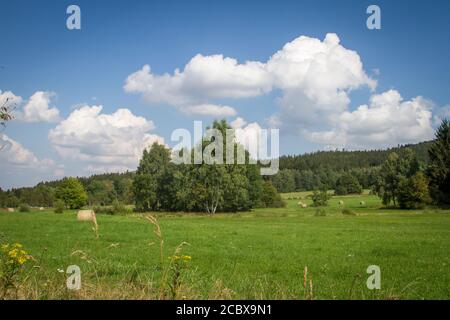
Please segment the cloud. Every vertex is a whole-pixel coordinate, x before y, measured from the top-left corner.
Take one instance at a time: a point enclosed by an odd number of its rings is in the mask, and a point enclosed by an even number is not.
[[[57,122],[60,120],[59,111],[56,107],[50,107],[51,99],[56,95],[52,92],[36,91],[26,102],[21,97],[16,95],[10,91],[2,92],[0,90],[0,106],[6,103],[12,107],[16,108],[14,114],[17,119],[26,122]]]
[[[439,126],[444,119],[450,119],[450,105],[446,105],[436,110],[433,120],[435,126]]]
[[[335,114],[344,111],[350,102],[348,91],[365,86],[374,89],[377,83],[365,73],[360,57],[356,52],[343,47],[337,35],[330,33],[323,40],[302,36],[286,44],[265,62],[251,61],[240,63],[235,59],[218,55],[205,56],[198,54],[189,61],[181,72],[178,68],[171,74],[155,75],[148,64],[126,78],[124,88],[126,92],[141,94],[149,103],[163,103],[174,106],[182,111],[192,105],[209,105],[216,99],[226,98],[236,99],[260,96],[277,89],[281,90],[282,96],[279,100],[281,111],[276,115],[283,123],[300,122],[305,125],[314,123],[318,119],[331,122]],[[186,113],[203,115],[200,108],[185,112]]]
[[[54,107],[50,107],[50,101],[55,95],[54,93],[50,92],[37,91],[31,96],[23,108],[23,120],[27,122],[58,122],[60,119],[59,114],[59,110]]]
[[[362,105],[353,111],[345,111],[340,115],[336,124],[331,130],[324,131],[306,132],[306,136],[313,141],[333,147],[344,147],[352,149],[363,149],[382,148],[394,146],[401,144],[414,143],[432,139],[434,134],[432,113],[433,103],[420,96],[414,98],[406,101],[402,98],[399,92],[395,90],[390,90],[383,93],[372,95],[369,105]]]
[[[53,166],[54,162],[50,159],[46,159],[40,160],[35,156],[33,152],[23,147],[21,144],[4,134],[0,135],[0,158],[2,163],[7,165],[19,168],[44,168]]]
[[[198,54],[189,61],[182,72],[177,68],[173,74],[165,74],[161,75],[153,74],[149,65],[144,65],[142,69],[130,74],[125,82],[124,88],[125,92],[142,94],[145,100],[151,103],[164,103],[175,107],[181,110],[192,105],[198,105],[209,104],[211,99],[222,98],[241,98],[258,96],[271,90],[271,80],[266,71],[263,63],[252,61],[239,64],[236,59],[225,57],[218,55],[205,56]]]
[[[31,151],[23,146],[18,142],[4,134],[0,134],[0,158],[2,181],[2,185],[10,183],[7,187],[18,184],[19,185],[31,185],[39,181],[57,176],[64,175],[63,167],[56,165],[54,161],[48,158],[40,159]]]
[[[282,96],[278,101],[281,110],[272,116],[270,123],[275,126],[281,126],[286,130],[296,132],[311,128],[333,124],[341,113],[347,110],[350,102],[349,91],[363,87],[367,87],[372,90],[376,89],[377,82],[368,76],[364,70],[361,60],[357,52],[341,46],[339,37],[335,34],[329,33],[323,40],[302,36],[287,44],[279,51],[272,56],[267,65],[267,69],[274,77],[274,85],[282,89]]]
[[[163,137],[147,133],[154,128],[153,122],[142,117],[136,116],[128,109],[121,108],[111,114],[102,113],[102,106],[90,106],[86,105],[74,111],[49,132],[49,139],[57,151],[63,158],[84,163],[89,172],[134,170],[137,166],[143,150],[148,147],[154,142],[164,143]]]
[[[244,127],[247,123],[248,122],[241,117],[237,117],[235,120],[231,121],[230,125],[232,126],[230,127],[237,129],[235,128],[240,128]]]
[[[202,105],[189,106],[183,109],[183,111],[187,114],[193,114],[205,116],[222,117],[235,116],[237,113],[235,109],[229,106],[223,106],[211,104],[200,104]]]

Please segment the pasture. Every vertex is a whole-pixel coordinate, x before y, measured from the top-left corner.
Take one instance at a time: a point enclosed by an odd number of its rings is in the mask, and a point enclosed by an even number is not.
[[[326,216],[317,216],[307,193],[283,194],[287,202],[287,208],[259,209],[244,213],[211,215],[162,213],[157,214],[164,241],[163,261],[167,264],[179,243],[188,242],[179,253],[192,258],[179,277],[180,291],[176,298],[213,299],[450,299],[450,210],[425,209],[407,211],[383,208],[378,197],[370,195],[333,197],[325,209]],[[42,299],[93,299],[97,298],[152,299],[158,298],[158,290],[165,268],[161,266],[160,243],[154,232],[154,226],[137,214],[122,216],[98,215],[99,235],[97,239],[90,222],[77,222],[75,210],[57,214],[50,210],[25,213],[0,212],[0,233],[9,243],[20,242],[33,257],[23,275],[18,297]],[[82,273],[82,289],[76,292],[65,289],[65,268],[74,264],[80,266]],[[366,285],[367,276],[366,270],[369,265],[378,265],[381,269],[381,290],[369,290]],[[307,204],[308,208],[299,208],[299,199]],[[350,215],[341,214],[343,208],[349,209]]]

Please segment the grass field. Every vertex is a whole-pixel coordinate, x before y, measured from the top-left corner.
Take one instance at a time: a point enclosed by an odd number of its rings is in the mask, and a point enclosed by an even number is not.
[[[300,208],[297,203],[299,198],[310,205],[308,193],[283,194],[288,203],[287,208],[271,209],[257,209],[249,213],[205,215],[181,214],[157,214],[164,240],[165,259],[172,255],[176,246],[184,241],[190,244],[183,248],[183,253],[192,257],[189,267],[183,271],[181,298],[305,299],[450,299],[450,211],[431,209],[406,211],[382,208],[378,198],[367,194],[348,197],[333,197],[326,208],[326,216],[315,216],[316,208]],[[119,216],[98,215],[99,235],[97,240],[89,222],[77,222],[75,211],[61,214],[45,211],[25,213],[0,213],[0,231],[11,242],[21,242],[35,259],[26,272],[22,297],[30,298],[156,298],[157,285],[164,273],[160,265],[159,243],[153,232],[153,226],[139,215]],[[82,271],[83,289],[76,293],[65,291],[65,274],[57,271],[73,264],[79,265]],[[378,265],[381,269],[381,290],[369,290],[366,286],[367,275],[366,270],[369,265]],[[342,215],[342,207],[348,207],[355,215]],[[304,266],[308,269],[307,289],[304,288]]]

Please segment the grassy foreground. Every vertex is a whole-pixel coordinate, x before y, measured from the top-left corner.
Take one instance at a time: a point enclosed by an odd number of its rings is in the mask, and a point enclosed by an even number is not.
[[[183,247],[182,254],[191,256],[192,260],[181,272],[178,298],[207,299],[223,298],[264,299],[450,299],[450,211],[430,209],[411,211],[382,209],[378,198],[368,195],[332,198],[324,216],[315,216],[316,208],[299,208],[298,200],[310,204],[307,193],[283,194],[288,203],[287,208],[273,209],[258,209],[248,213],[205,215],[181,214],[157,214],[164,240],[164,261],[168,261],[177,246],[184,241],[190,244]],[[95,237],[91,223],[77,221],[75,211],[61,214],[46,211],[25,213],[0,213],[0,232],[11,242],[21,242],[35,260],[29,263],[19,286],[17,298],[54,299],[86,298],[91,299],[125,298],[148,299],[159,298],[160,283],[165,270],[160,265],[159,241],[153,232],[153,225],[138,215],[122,216],[98,215],[99,237]],[[72,264],[80,266],[82,273],[82,289],[78,291],[65,290],[66,275],[62,271]],[[378,265],[381,269],[381,290],[370,290],[365,286],[368,275],[365,271],[369,265]],[[342,215],[342,207],[348,207],[356,215]]]

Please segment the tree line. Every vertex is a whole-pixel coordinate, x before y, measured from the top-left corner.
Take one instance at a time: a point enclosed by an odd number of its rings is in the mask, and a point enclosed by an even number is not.
[[[92,206],[115,206],[127,204],[134,204],[136,211],[192,211],[213,213],[217,211],[226,212],[232,212],[249,210],[255,207],[277,207],[285,205],[283,201],[275,188],[270,181],[266,181],[261,177],[259,164],[250,164],[250,154],[245,150],[245,164],[222,164],[208,165],[204,160],[199,164],[175,164],[171,162],[171,150],[162,145],[155,143],[149,149],[145,149],[136,172],[128,172],[120,174],[110,174],[96,175],[86,178],[66,178],[59,181],[43,182],[31,188],[16,188],[6,191],[0,190],[0,207],[18,207],[23,204],[39,207],[53,207],[57,202],[62,200],[66,208],[77,208],[86,204]],[[226,142],[226,130],[232,128],[223,120],[214,122],[212,128],[220,131]],[[213,141],[204,138],[200,143],[203,152]],[[244,148],[236,142],[232,142],[236,158],[238,148]],[[226,163],[225,154],[222,162]],[[224,149],[228,148],[225,141]]]
[[[23,204],[39,207],[54,207],[57,200],[63,200],[65,207],[74,207],[82,205],[99,206],[107,206],[121,204],[134,204],[137,210],[228,212],[247,210],[256,207],[274,207],[284,205],[278,192],[333,189],[337,195],[361,193],[362,189],[370,189],[382,199],[384,204],[409,208],[418,207],[431,202],[448,205],[450,201],[450,133],[448,120],[444,120],[436,132],[436,140],[384,150],[360,151],[323,151],[295,156],[280,156],[280,170],[278,174],[262,178],[259,173],[259,164],[238,165],[234,164],[182,164],[176,165],[171,162],[171,150],[162,145],[155,144],[149,149],[144,151],[136,172],[113,173],[77,178],[67,178],[58,181],[42,182],[31,188],[14,188],[6,191],[0,190],[0,207],[18,207]],[[75,206],[65,195],[64,189],[75,189],[80,200]],[[228,124],[224,121],[215,121],[212,127],[221,131],[225,137]],[[201,142],[203,151],[212,141],[203,139]],[[234,148],[241,147],[235,143]],[[247,161],[250,155],[246,152]]]

